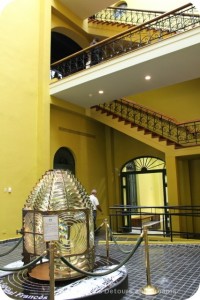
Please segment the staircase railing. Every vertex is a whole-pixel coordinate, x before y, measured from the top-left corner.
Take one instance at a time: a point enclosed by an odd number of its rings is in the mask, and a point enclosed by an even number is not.
[[[144,10],[132,9],[116,7],[109,7],[105,9],[88,18],[89,23],[90,22],[112,22],[121,24],[132,25],[138,25],[144,23],[153,19],[158,16],[162,15],[162,14],[166,12],[162,11],[156,11]]]
[[[130,28],[122,33],[106,39],[96,44],[71,55],[56,62],[51,65],[51,70],[55,70],[61,74],[60,78],[62,78],[97,64],[102,63],[108,60],[131,51],[134,51],[146,46],[159,42],[176,34],[182,33],[196,27],[200,26],[200,15],[195,14],[195,7],[190,3],[177,9],[157,17],[140,25]]]
[[[109,117],[111,114],[113,118],[118,118],[119,121],[123,121],[127,124],[129,124],[133,127],[137,127],[139,131],[140,130],[144,130],[144,133],[148,133],[152,134],[152,137],[158,137],[162,140],[166,140],[169,144],[173,143],[178,147],[182,146],[185,147],[200,145],[200,120],[190,121],[191,122],[178,123],[176,120],[149,109],[146,107],[124,99],[121,99],[108,103],[101,104],[91,107],[97,110],[101,110],[102,113],[106,113]]]

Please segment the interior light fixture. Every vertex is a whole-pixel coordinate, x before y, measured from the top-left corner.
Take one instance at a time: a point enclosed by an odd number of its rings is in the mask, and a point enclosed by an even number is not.
[[[105,92],[103,90],[98,90],[100,91],[97,93],[102,94]]]
[[[151,78],[151,76],[150,75],[146,75],[145,78],[145,80],[150,80]]]

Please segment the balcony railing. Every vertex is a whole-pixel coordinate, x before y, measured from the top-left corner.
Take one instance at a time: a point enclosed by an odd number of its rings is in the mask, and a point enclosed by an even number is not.
[[[187,4],[177,9],[167,13],[165,13],[155,18],[140,25],[130,28],[122,33],[106,39],[96,44],[71,55],[56,62],[51,65],[51,70],[56,70],[60,78],[65,77],[92,66],[98,64],[127,53],[131,51],[135,51],[149,45],[159,42],[176,34],[183,33],[196,27],[200,26],[200,15],[195,14],[195,7],[191,4]]]
[[[117,118],[121,121],[123,121],[127,124],[131,124],[132,127],[137,126],[140,130],[143,129],[145,133],[151,133],[153,137],[157,136],[165,140],[172,142],[177,146],[181,146],[186,147],[200,145],[200,120],[191,121],[189,122],[179,123],[174,119],[170,118],[159,113],[151,110],[146,107],[124,99],[119,99],[121,100],[116,100],[109,103],[100,104],[93,107],[108,115],[112,115],[114,119]]]
[[[122,24],[131,25],[138,25],[149,21],[153,19],[158,16],[162,15],[165,12],[161,11],[140,10],[136,9],[120,8],[113,7],[109,7],[92,16],[87,20],[90,22],[95,22],[93,21],[100,22],[112,22]]]
[[[114,234],[139,234],[142,230],[143,226],[149,226],[149,234],[156,235],[162,237],[169,237],[172,242],[175,237],[181,238],[185,238],[189,239],[191,238],[196,239],[200,239],[200,229],[197,225],[195,229],[195,224],[199,224],[200,218],[200,206],[142,206],[120,205],[116,205],[109,208],[110,226]]]

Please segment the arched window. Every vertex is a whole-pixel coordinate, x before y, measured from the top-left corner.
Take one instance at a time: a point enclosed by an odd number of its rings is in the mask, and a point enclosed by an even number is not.
[[[72,153],[69,149],[65,147],[62,147],[58,149],[54,156],[53,167],[55,169],[59,169],[70,170],[75,176],[75,162],[74,157]]]
[[[126,1],[121,1],[121,2],[116,4],[115,7],[120,8],[127,8],[127,4]]]

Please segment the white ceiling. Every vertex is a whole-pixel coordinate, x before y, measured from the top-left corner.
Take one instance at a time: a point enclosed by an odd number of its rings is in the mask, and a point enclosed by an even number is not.
[[[200,28],[195,29],[175,36],[158,43],[130,53],[81,71],[50,85],[50,94],[58,98],[78,105],[84,107],[89,107],[96,104],[110,101],[131,95],[158,88],[198,78],[200,78],[200,61],[199,57],[200,49]],[[144,76],[148,74],[153,78],[149,81],[145,81]],[[100,95],[98,93],[99,90],[104,90],[104,94]]]

